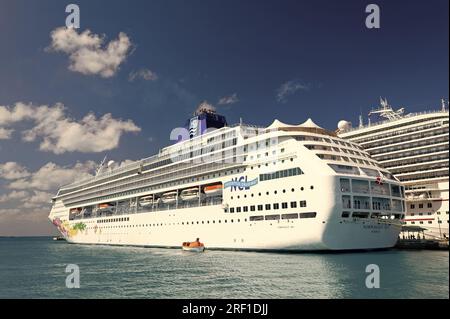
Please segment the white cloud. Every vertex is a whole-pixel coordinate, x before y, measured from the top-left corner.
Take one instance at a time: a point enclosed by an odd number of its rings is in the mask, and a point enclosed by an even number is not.
[[[70,64],[68,69],[87,75],[100,75],[101,77],[108,78],[114,76],[118,70],[121,63],[125,61],[132,45],[128,36],[122,32],[119,33],[118,39],[110,41],[103,49],[104,37],[92,33],[89,29],[79,34],[74,28],[59,27],[51,32],[51,36],[52,42],[49,49],[59,52],[63,52],[69,55]]]
[[[23,207],[26,208],[34,208],[41,207],[44,205],[50,205],[51,199],[55,194],[47,192],[39,191],[35,190],[33,195],[22,199]]]
[[[13,130],[12,129],[8,129],[2,128],[0,126],[0,140],[5,139],[3,140],[10,139],[13,132]]]
[[[32,142],[41,137],[40,150],[52,152],[56,154],[61,154],[67,152],[101,152],[116,148],[119,144],[120,139],[123,133],[128,132],[139,132],[141,129],[134,124],[131,120],[124,121],[120,119],[114,119],[110,113],[104,115],[98,119],[93,113],[88,114],[80,121],[76,121],[66,116],[64,105],[60,103],[50,106],[45,105],[37,106],[30,104],[18,103],[12,108],[0,106],[0,125],[6,126],[18,122],[28,120],[34,122],[34,127],[23,132],[23,140],[27,142]]]
[[[19,164],[15,162],[8,162],[1,164],[0,162],[0,178],[11,180],[27,177],[30,175],[30,174],[26,168]]]
[[[15,200],[22,199],[27,197],[28,195],[29,197],[29,193],[25,191],[15,191],[15,190],[11,192],[6,194],[0,195],[0,203]]]
[[[239,99],[237,95],[237,93],[233,93],[232,95],[223,97],[221,98],[220,99],[218,103],[220,105],[228,105],[236,103],[240,100]]]
[[[88,161],[83,163],[77,163],[73,166],[60,166],[54,163],[50,162],[46,164],[26,178],[20,178],[13,181],[7,186],[11,189],[28,190],[56,191],[58,187],[69,184],[75,181],[91,177],[93,172],[97,165],[92,161]],[[34,196],[42,196],[42,193],[36,193],[36,191]]]
[[[295,93],[300,90],[304,91],[308,91],[310,89],[310,85],[301,83],[299,81],[295,80],[291,80],[282,84],[277,90],[277,101],[282,103],[286,102],[287,97],[294,94]]]
[[[158,75],[154,72],[148,69],[141,69],[138,71],[130,72],[129,77],[129,81],[132,82],[136,79],[139,78],[140,78],[147,81],[154,81],[158,80]]]
[[[57,189],[63,185],[71,183],[77,180],[89,177],[96,167],[96,163],[89,161],[82,163],[78,163],[68,166],[61,166],[51,162],[46,164],[34,172],[28,173],[26,177],[21,177],[22,174],[16,174],[12,176],[7,175],[8,179],[12,179],[9,184],[4,186],[12,190],[0,196],[0,234],[3,235],[11,234],[16,235],[25,234],[29,235],[44,234],[49,234],[53,229],[48,221],[47,217],[51,208],[50,200],[56,193]],[[4,164],[0,164],[1,167],[16,167],[20,167],[22,171],[29,171],[18,163],[13,162],[9,162]],[[0,174],[0,180],[6,176]],[[11,174],[13,171],[6,171]]]

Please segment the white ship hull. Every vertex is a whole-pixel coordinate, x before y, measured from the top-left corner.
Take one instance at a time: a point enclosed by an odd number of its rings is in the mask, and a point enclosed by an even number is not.
[[[302,251],[325,250],[358,250],[391,248],[396,244],[401,228],[401,220],[370,218],[342,218],[341,214],[343,209],[339,194],[334,193],[339,179],[330,175],[314,183],[317,191],[309,190],[308,207],[295,209],[289,208],[270,212],[271,217],[274,213],[282,214],[317,212],[317,218],[304,218],[250,221],[250,216],[270,214],[266,212],[255,212],[225,213],[222,205],[214,205],[144,213],[121,215],[96,219],[82,219],[71,221],[70,225],[84,223],[87,227],[82,231],[77,231],[70,236],[66,236],[68,242],[83,244],[118,245],[127,245],[151,247],[181,247],[182,243],[200,238],[207,249],[268,250]],[[296,185],[296,180],[304,185],[306,176],[286,178],[284,186]],[[274,200],[288,201],[299,196],[294,193],[271,197],[270,202]],[[274,188],[283,187],[281,182],[271,182]],[[229,198],[236,193],[226,192]],[[258,192],[259,186],[255,186],[255,193]]]
[[[214,224],[205,224],[209,216],[224,214],[220,207],[211,206],[189,209],[179,214],[166,212],[140,214],[130,218],[132,227],[111,229],[104,227],[100,227],[95,230],[90,228],[67,240],[72,243],[87,244],[126,245],[154,247],[181,247],[182,242],[199,238],[204,242],[207,249],[277,250],[290,250],[294,251],[311,250],[344,250],[389,248],[395,246],[401,226],[399,224],[377,221],[372,219],[355,221],[351,220],[344,223],[331,220],[324,222],[322,220],[308,219],[244,222],[243,216],[233,216],[227,218],[227,224],[223,218],[219,225],[218,218]],[[180,218],[194,221],[194,225],[171,225]],[[165,226],[153,226],[153,224],[162,224]]]

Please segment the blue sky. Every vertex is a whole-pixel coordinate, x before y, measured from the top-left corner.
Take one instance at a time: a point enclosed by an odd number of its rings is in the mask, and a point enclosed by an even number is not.
[[[99,118],[108,113],[117,121],[131,121],[140,131],[123,131],[117,145],[101,151],[63,151],[57,154],[40,148],[46,133],[42,133],[31,142],[24,142],[21,132],[39,124],[29,120],[19,121],[7,127],[15,130],[8,139],[0,139],[0,163],[16,163],[24,170],[22,182],[32,184],[33,174],[50,162],[62,169],[72,169],[76,162],[99,161],[107,154],[109,158],[119,161],[150,156],[169,143],[169,133],[174,127],[182,126],[201,101],[206,100],[215,105],[219,112],[227,116],[229,123],[238,122],[241,116],[246,123],[268,125],[276,118],[289,123],[299,123],[310,117],[321,126],[334,130],[339,119],[347,119],[356,124],[360,111],[364,116],[385,95],[393,106],[404,107],[410,112],[439,108],[441,98],[448,98],[449,10],[447,0],[418,1],[299,1],[214,0],[168,1],[74,1],[81,9],[81,32],[87,31],[104,37],[103,48],[123,32],[132,44],[112,76],[104,77],[98,74],[85,74],[69,69],[69,53],[49,49],[52,43],[51,32],[65,24],[67,1],[34,1],[0,0],[0,105],[11,110],[17,102],[54,106],[57,102],[65,105],[64,116],[78,123],[91,111]],[[54,185],[44,188],[10,188],[15,177],[4,178],[0,176],[0,226],[0,234],[44,234],[51,229],[46,223],[46,205],[24,208],[24,193],[20,201],[6,200],[6,196],[15,190],[36,195],[36,191],[53,192]],[[365,6],[370,3],[379,4],[381,11],[381,29],[365,28]],[[155,78],[147,79],[138,76],[130,82],[130,74],[141,70],[151,71]],[[234,103],[219,105],[219,99],[234,96]],[[283,86],[293,91],[280,99],[278,94]]]

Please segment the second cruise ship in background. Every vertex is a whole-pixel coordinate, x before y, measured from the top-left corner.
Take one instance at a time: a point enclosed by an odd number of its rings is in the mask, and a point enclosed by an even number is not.
[[[449,222],[449,118],[448,106],[443,99],[441,110],[418,113],[404,114],[404,108],[394,111],[387,101],[382,99],[380,108],[369,112],[369,125],[363,125],[361,117],[359,127],[353,129],[350,122],[340,121],[338,125],[338,133],[340,137],[357,143],[367,151],[371,156],[392,173],[404,184],[407,206],[405,222],[406,226],[418,226],[426,229],[424,235],[431,239],[448,238]],[[374,123],[370,123],[370,115],[378,115],[385,120]]]

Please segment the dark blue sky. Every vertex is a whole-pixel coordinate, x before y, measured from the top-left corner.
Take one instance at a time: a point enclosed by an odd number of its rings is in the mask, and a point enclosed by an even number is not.
[[[237,93],[240,102],[218,110],[235,123],[243,116],[244,122],[267,125],[275,118],[288,122],[298,123],[310,116],[323,127],[335,128],[337,121],[344,118],[356,122],[359,113],[367,114],[370,107],[377,104],[379,96],[386,96],[393,105],[406,106],[408,111],[437,108],[441,97],[448,97],[448,1],[374,1],[381,7],[381,30],[367,29],[364,24],[367,1],[256,1],[251,0],[131,1],[77,1],[81,10],[81,30],[89,29],[96,34],[105,34],[107,41],[116,38],[119,32],[126,32],[134,45],[134,50],[114,77],[108,79],[71,72],[67,69],[67,55],[50,53],[44,50],[50,43],[49,33],[65,21],[65,7],[70,1],[0,1],[0,105],[11,105],[19,101],[47,104],[64,103],[73,117],[78,118],[93,110],[98,116],[111,111],[114,117],[131,119],[144,130],[137,135],[128,134],[123,137],[119,148],[107,153],[119,159],[145,157],[169,143],[169,133],[172,128],[183,124],[199,102],[205,99],[215,104],[221,96]],[[66,164],[81,159],[100,159],[104,154],[82,154],[72,153],[56,156],[49,153],[35,152],[31,158],[23,155],[37,144],[16,145],[8,154],[1,153],[1,161],[22,159],[23,164],[37,167],[50,159]],[[276,89],[292,79],[310,86],[309,90],[296,92],[283,103],[276,101]],[[160,75],[158,81],[128,81],[128,72],[142,67],[148,68]],[[2,144],[14,143],[14,139]]]

